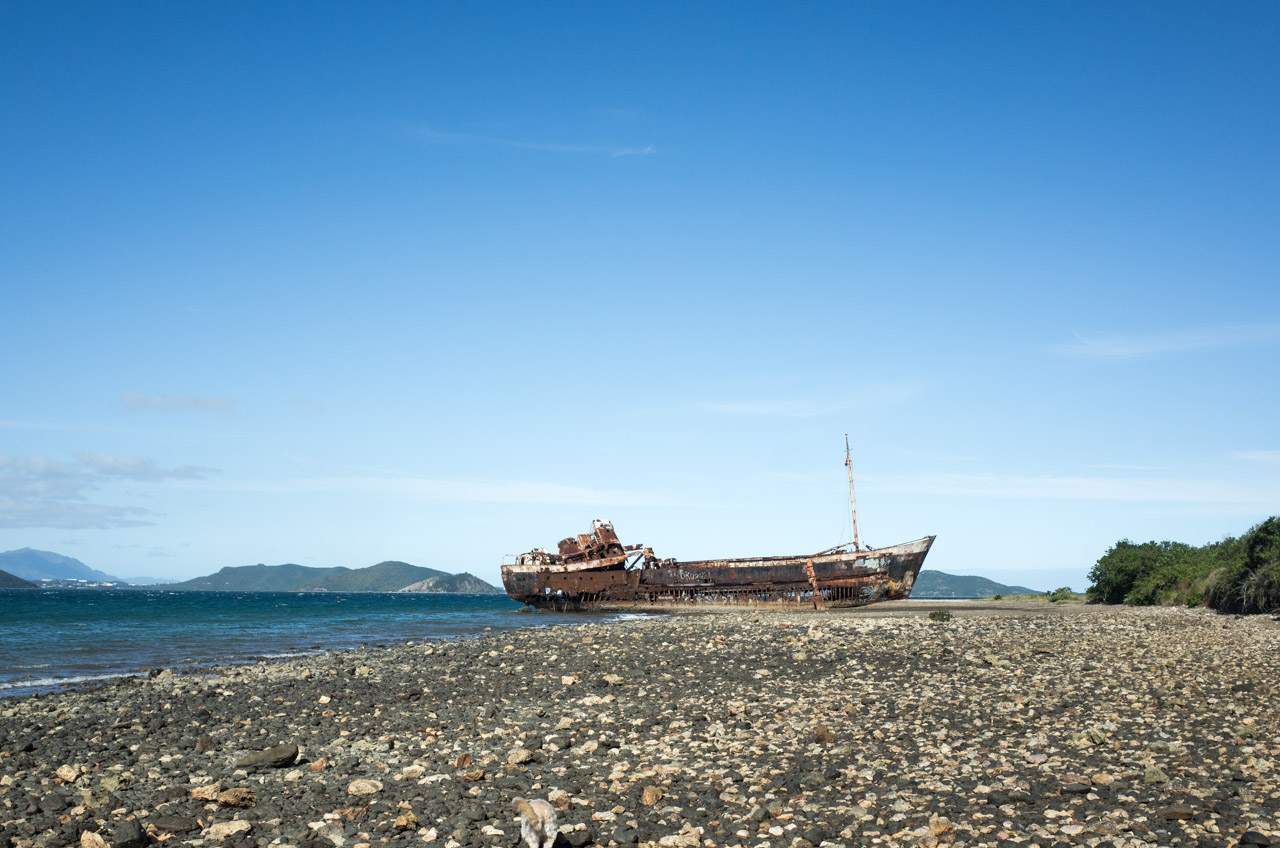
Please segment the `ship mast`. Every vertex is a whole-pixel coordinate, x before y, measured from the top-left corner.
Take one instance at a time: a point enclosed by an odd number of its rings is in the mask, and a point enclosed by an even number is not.
[[[850,499],[852,519],[855,550],[860,550],[860,545],[857,526],[856,509],[856,504],[854,494],[854,486],[853,482],[851,458],[847,433],[846,435],[846,465],[848,472]]]

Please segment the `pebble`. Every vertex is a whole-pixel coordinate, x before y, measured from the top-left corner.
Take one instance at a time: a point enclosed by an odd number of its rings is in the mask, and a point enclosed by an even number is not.
[[[515,796],[550,800],[562,825],[560,848],[854,848],[858,846],[1025,846],[1265,848],[1280,841],[1280,628],[1267,617],[1237,618],[1197,610],[1001,604],[950,604],[951,622],[929,622],[927,605],[881,604],[855,611],[731,611],[521,630],[461,641],[339,652],[0,701],[0,846],[17,848],[116,847],[120,827],[134,824],[149,841],[225,843],[230,846],[510,848],[520,839],[511,802]]]

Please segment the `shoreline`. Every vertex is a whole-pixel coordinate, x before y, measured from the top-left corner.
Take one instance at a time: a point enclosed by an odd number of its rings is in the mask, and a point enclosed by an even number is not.
[[[840,611],[698,610],[694,614],[530,628],[217,668],[200,677],[163,672],[110,685],[0,700],[0,843],[31,848],[80,844],[87,831],[114,845],[135,828],[172,844],[315,848],[334,845],[512,848],[518,839],[510,799],[547,796],[559,809],[563,847],[798,848],[862,845],[995,845],[1232,846],[1247,834],[1280,843],[1280,632],[1272,623],[1183,609],[903,600]],[[244,759],[283,744],[300,746],[298,757],[275,768],[247,764]],[[952,612],[949,623],[928,621],[930,607]]]

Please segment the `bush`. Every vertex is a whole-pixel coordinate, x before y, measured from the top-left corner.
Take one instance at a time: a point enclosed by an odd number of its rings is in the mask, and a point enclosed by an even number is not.
[[[992,600],[998,601],[1003,600],[1003,595],[999,593],[998,593],[994,595],[993,594]]]
[[[934,610],[929,613],[928,618],[933,621],[940,622],[948,622],[952,619],[952,615],[950,612],[942,610]]]
[[[1057,603],[1074,600],[1076,597],[1075,593],[1068,587],[1061,587],[1048,594],[1050,603]]]
[[[1251,529],[1239,542],[1239,554],[1217,574],[1206,592],[1209,605],[1221,611],[1232,613],[1261,613],[1280,609],[1280,518],[1272,517]]]
[[[1219,611],[1233,613],[1257,613],[1280,609],[1280,517],[1271,517],[1242,536],[1198,547],[1170,541],[1136,544],[1126,539],[1116,543],[1091,569],[1086,601],[1143,605],[1180,603],[1195,607],[1203,603]]]

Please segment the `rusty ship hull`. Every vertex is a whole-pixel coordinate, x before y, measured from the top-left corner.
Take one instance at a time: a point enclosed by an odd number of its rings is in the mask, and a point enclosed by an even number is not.
[[[558,555],[537,549],[502,565],[503,584],[511,598],[538,609],[595,610],[705,606],[853,607],[908,597],[934,537],[878,549],[832,549],[811,555],[691,561],[659,560],[646,548],[620,545],[609,522],[595,521],[592,532],[561,541]]]

